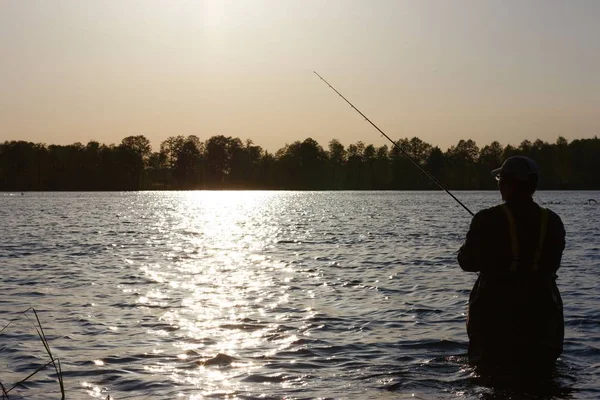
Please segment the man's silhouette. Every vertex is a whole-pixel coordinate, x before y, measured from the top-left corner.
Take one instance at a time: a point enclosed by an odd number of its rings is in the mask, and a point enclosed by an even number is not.
[[[562,300],[555,281],[565,244],[565,230],[560,217],[552,211],[541,207],[534,202],[532,196],[536,189],[539,176],[539,169],[535,162],[527,157],[516,156],[507,159],[499,169],[492,171],[498,180],[498,184],[504,203],[478,212],[473,218],[465,241],[458,254],[458,261],[463,271],[480,272],[470,296],[467,329],[469,340],[469,360],[479,366],[506,366],[538,370],[551,368],[563,350],[564,328]]]

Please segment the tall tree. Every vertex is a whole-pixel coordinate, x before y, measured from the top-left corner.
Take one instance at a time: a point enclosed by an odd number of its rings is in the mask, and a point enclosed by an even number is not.
[[[346,189],[356,190],[361,189],[363,184],[363,158],[365,147],[363,142],[361,141],[349,145],[347,151],[347,158],[345,174],[346,178]]]
[[[392,177],[390,169],[390,163],[388,155],[389,151],[387,145],[379,146],[375,151],[375,160],[373,165],[374,183],[374,189],[381,190],[386,190],[391,187]]]
[[[222,135],[218,135],[208,139],[205,144],[205,159],[206,179],[208,187],[213,188],[221,188],[224,186],[226,177],[229,172],[229,159],[230,154],[228,150],[230,140],[231,139]]]
[[[342,189],[344,188],[346,155],[346,151],[343,145],[337,139],[333,139],[329,142],[327,155],[329,162],[329,187],[336,190]]]
[[[476,189],[494,189],[495,185],[495,182],[490,175],[490,171],[497,168],[503,163],[502,154],[504,150],[499,142],[495,141],[488,145],[484,146],[479,153],[479,157],[477,162],[478,176],[479,183]]]
[[[190,135],[181,142],[177,147],[175,163],[173,167],[173,176],[175,180],[180,188],[191,189],[201,188],[203,183],[203,157],[204,145],[196,135]]]
[[[473,140],[469,139],[470,140],[460,140],[456,146],[452,146],[447,152],[447,158],[449,162],[452,186],[453,188],[460,189],[467,189],[476,187],[477,177],[477,170],[476,165],[479,154],[479,150],[476,144]]]
[[[143,174],[149,158],[152,152],[149,140],[143,135],[129,136],[123,139],[117,149],[117,158],[121,164],[122,170],[126,177],[126,189],[133,190],[138,190],[143,188]]]

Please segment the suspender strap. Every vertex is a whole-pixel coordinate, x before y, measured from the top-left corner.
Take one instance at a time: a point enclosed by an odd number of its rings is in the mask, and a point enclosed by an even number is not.
[[[518,257],[519,252],[518,247],[518,240],[515,220],[510,210],[506,204],[502,204],[502,208],[504,211],[507,217],[509,225],[509,230],[511,242],[512,260],[510,266],[510,271],[516,271],[519,260]]]
[[[540,207],[541,214],[540,221],[540,226],[539,241],[534,258],[532,269],[534,271],[538,271],[542,252],[543,244],[547,230],[548,215],[548,211],[546,208]]]

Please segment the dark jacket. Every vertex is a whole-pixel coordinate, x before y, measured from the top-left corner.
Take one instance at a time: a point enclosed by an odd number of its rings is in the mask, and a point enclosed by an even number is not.
[[[479,272],[479,276],[470,295],[467,328],[469,339],[469,358],[475,362],[488,362],[497,364],[534,362],[553,363],[562,351],[564,336],[562,301],[555,281],[565,244],[565,231],[560,217],[552,211],[543,209],[530,199],[484,209],[474,216],[464,244],[460,249],[457,260],[464,271]]]

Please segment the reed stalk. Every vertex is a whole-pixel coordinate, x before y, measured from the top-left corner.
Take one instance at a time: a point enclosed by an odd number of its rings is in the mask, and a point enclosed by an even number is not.
[[[0,331],[1,334],[6,329],[14,322],[24,316],[31,322],[37,333],[38,337],[43,345],[47,355],[49,356],[50,361],[38,367],[34,371],[24,378],[15,383],[7,390],[5,386],[1,381],[0,383],[0,388],[2,391],[2,395],[1,399],[9,399],[9,393],[17,387],[22,385],[29,380],[39,372],[51,365],[54,367],[60,388],[61,396],[61,400],[65,400],[65,394],[63,376],[59,358],[55,357],[53,355],[39,317],[35,309],[31,307],[23,311],[16,317],[9,321]],[[26,314],[30,311],[32,311],[35,317],[35,322]]]

